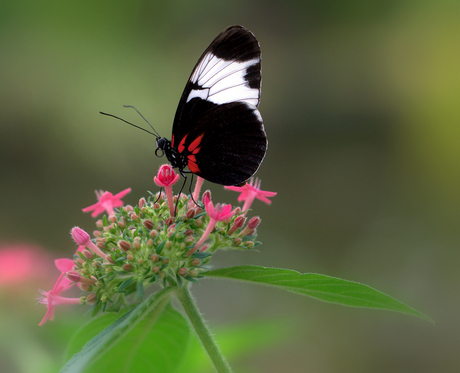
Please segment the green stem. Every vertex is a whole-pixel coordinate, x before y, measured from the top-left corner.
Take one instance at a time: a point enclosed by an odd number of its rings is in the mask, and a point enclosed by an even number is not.
[[[224,356],[222,354],[218,346],[200,313],[196,305],[194,300],[189,291],[187,284],[183,284],[182,288],[177,288],[176,293],[195,330],[210,358],[215,368],[218,373],[231,373],[232,370]]]

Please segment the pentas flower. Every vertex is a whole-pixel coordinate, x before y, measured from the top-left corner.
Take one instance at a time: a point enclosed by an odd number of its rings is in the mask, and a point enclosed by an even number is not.
[[[251,178],[250,182],[241,187],[235,186],[225,186],[226,189],[242,193],[238,198],[238,202],[245,201],[242,209],[245,215],[247,211],[250,207],[252,203],[256,198],[268,204],[271,204],[271,201],[266,197],[273,197],[278,193],[269,191],[264,191],[260,189],[261,180]]]
[[[175,216],[175,208],[173,198],[172,186],[177,182],[181,175],[175,173],[172,167],[168,164],[165,164],[160,167],[157,176],[154,177],[154,181],[159,187],[164,187],[168,202],[170,212],[170,216]]]
[[[232,217],[236,213],[232,209],[231,205],[223,205],[217,203],[215,207],[210,199],[210,193],[205,193],[203,197],[203,202],[205,206],[206,211],[210,218],[210,220],[205,231],[198,242],[196,244],[193,249],[190,250],[187,255],[189,256],[193,254],[197,250],[198,250],[208,237],[215,227],[218,221],[225,221]]]
[[[47,292],[40,290],[42,296],[39,300],[39,304],[45,304],[47,307],[47,311],[44,317],[38,325],[40,326],[44,324],[48,320],[54,320],[54,312],[55,306],[59,305],[70,304],[80,304],[81,302],[80,298],[70,298],[62,297],[58,294],[61,293],[56,289]]]
[[[88,212],[93,211],[91,215],[93,218],[104,212],[106,212],[110,215],[114,214],[114,208],[118,208],[124,205],[121,200],[124,196],[131,192],[131,188],[128,188],[114,195],[107,191],[95,191],[98,201],[97,203],[82,209],[83,212]]]
[[[56,282],[52,290],[47,292],[40,289],[41,296],[38,301],[38,302],[47,306],[47,311],[44,317],[39,324],[40,326],[44,324],[47,320],[52,320],[54,317],[54,310],[56,305],[65,304],[80,304],[80,298],[66,298],[59,296],[62,292],[67,290],[72,287],[72,281],[65,276],[66,272],[71,271],[75,267],[75,263],[73,260],[65,258],[55,259],[55,264],[58,269],[61,273]]]
[[[139,198],[139,204],[135,206],[124,206],[117,210],[106,209],[107,215],[96,221],[96,227],[91,236],[79,227],[74,227],[71,231],[72,237],[79,247],[73,259],[59,259],[56,264],[62,273],[52,291],[42,292],[40,303],[48,305],[47,313],[40,324],[53,317],[55,305],[73,303],[87,304],[92,307],[90,311],[94,316],[99,312],[117,312],[123,307],[130,308],[136,297],[142,301],[144,289],[153,282],[163,286],[176,286],[186,282],[196,282],[202,275],[215,252],[221,249],[248,250],[259,244],[255,241],[257,225],[261,222],[259,217],[246,218],[239,207],[233,210],[230,204],[213,203],[210,192],[206,190],[202,199],[205,211],[195,203],[188,203],[193,197],[182,195],[172,195],[172,186],[180,177],[168,164],[161,167],[153,181],[170,191],[158,197]],[[75,284],[82,292],[80,298],[65,298],[60,294]],[[203,179],[198,178],[193,198],[197,201]]]

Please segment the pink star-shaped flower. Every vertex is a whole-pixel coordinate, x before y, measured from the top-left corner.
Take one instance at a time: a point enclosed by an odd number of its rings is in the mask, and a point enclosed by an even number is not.
[[[80,304],[80,298],[71,298],[61,297],[59,294],[59,290],[55,289],[47,292],[40,290],[41,295],[43,296],[39,299],[39,303],[47,305],[47,311],[44,317],[38,325],[40,326],[44,324],[48,320],[53,320],[54,316],[54,310],[56,305],[69,304]]]
[[[68,279],[65,275],[66,272],[70,271],[74,268],[75,264],[73,260],[65,258],[55,260],[55,266],[59,269],[61,273],[54,286],[53,289],[47,292],[40,290],[41,295],[42,295],[39,299],[39,303],[47,305],[47,311],[44,317],[39,324],[40,326],[44,324],[47,320],[52,320],[54,317],[54,310],[56,305],[63,304],[79,304],[80,302],[79,298],[65,298],[60,296],[60,294],[73,286],[72,281]]]
[[[215,220],[215,222],[219,221],[223,221],[233,216],[235,212],[232,209],[231,205],[222,205],[218,203],[215,207],[209,197],[209,194],[205,194],[203,198],[203,203],[204,203],[207,214],[210,216],[211,220]]]
[[[250,182],[241,187],[235,186],[225,186],[226,189],[242,193],[238,197],[238,202],[245,201],[242,210],[246,212],[250,207],[252,203],[256,198],[268,204],[271,204],[271,201],[266,197],[272,197],[276,195],[276,192],[266,191],[261,190],[260,187],[261,181],[257,179],[251,178]]]
[[[206,211],[210,218],[210,220],[206,229],[199,241],[196,244],[187,254],[188,256],[192,255],[195,251],[199,249],[204,242],[208,237],[215,227],[218,221],[224,221],[232,217],[235,213],[232,209],[231,205],[223,205],[219,204],[214,205],[210,199],[210,195],[208,191],[203,196],[203,202],[205,206]]]
[[[93,217],[97,216],[105,211],[110,215],[114,214],[114,208],[117,208],[123,206],[123,201],[120,200],[126,195],[131,192],[131,188],[128,188],[114,195],[107,191],[95,191],[98,201],[98,202],[81,210],[84,212],[88,212],[93,211],[91,215]]]

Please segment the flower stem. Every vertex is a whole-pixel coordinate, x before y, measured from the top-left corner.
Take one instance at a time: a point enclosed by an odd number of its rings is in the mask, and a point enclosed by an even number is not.
[[[181,288],[177,288],[176,293],[195,330],[198,336],[209,356],[215,368],[218,373],[231,373],[232,370],[224,356],[222,354],[216,342],[206,324],[198,309],[192,296],[189,291],[188,287],[185,283]]]

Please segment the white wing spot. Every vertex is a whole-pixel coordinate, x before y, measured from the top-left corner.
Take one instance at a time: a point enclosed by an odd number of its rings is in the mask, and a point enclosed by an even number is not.
[[[191,82],[199,85],[201,89],[192,90],[189,95],[186,102],[196,97],[218,104],[223,104],[236,101],[242,101],[254,106],[258,106],[260,91],[258,88],[250,88],[247,82],[244,78],[247,72],[248,68],[260,62],[260,58],[256,58],[248,61],[240,62],[220,59],[211,53],[207,53],[191,75]]]

